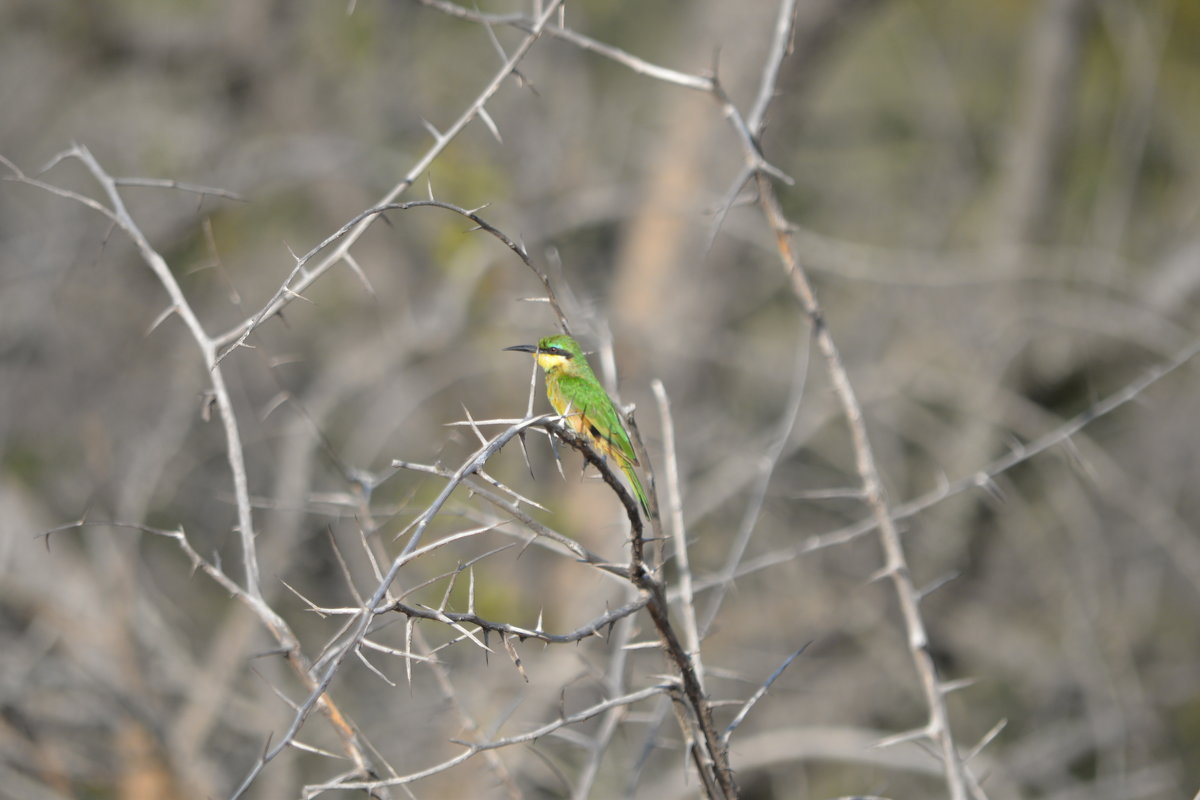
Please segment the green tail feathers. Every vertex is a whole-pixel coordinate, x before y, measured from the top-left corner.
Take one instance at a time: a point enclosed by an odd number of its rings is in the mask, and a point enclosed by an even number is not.
[[[634,492],[637,497],[648,520],[651,514],[647,496],[637,475],[632,465],[626,464],[622,464],[622,468]]]

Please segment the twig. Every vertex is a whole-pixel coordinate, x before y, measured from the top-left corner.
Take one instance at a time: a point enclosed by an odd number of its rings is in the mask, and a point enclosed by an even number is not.
[[[616,733],[620,723],[628,713],[629,706],[615,706],[607,711],[597,731],[590,741],[588,758],[581,769],[572,794],[572,800],[585,800],[592,796],[594,784],[610,742]],[[618,696],[626,692],[626,665],[630,651],[626,646],[634,628],[631,617],[626,617],[613,626],[612,631],[609,661],[605,670],[605,694]]]
[[[751,697],[746,700],[742,707],[721,734],[722,743],[727,746],[732,735],[737,728],[742,723],[753,707],[766,693],[776,680],[783,674],[793,661],[803,653],[811,643],[806,643],[788,656],[784,661],[768,678]]]
[[[353,236],[377,217],[389,211],[401,211],[422,207],[430,207],[448,210],[466,217],[476,224],[477,228],[485,231],[501,241],[525,263],[532,266],[525,249],[478,215],[477,211],[463,208],[451,203],[430,199],[409,201],[401,203],[386,202],[360,212],[302,256],[296,258],[293,269],[269,302],[249,320],[242,331],[217,357],[218,364],[231,352],[244,344],[249,335],[271,315],[280,311],[283,305],[275,306],[277,302],[284,304],[302,295],[303,290],[311,283],[320,265],[309,271],[308,264],[325,250],[336,243],[340,251]],[[227,334],[215,339],[218,344],[223,344]]]
[[[617,476],[607,459],[597,452],[589,441],[555,419],[550,424],[558,438],[580,452],[600,473],[624,505],[632,527],[630,577],[635,586],[649,599],[646,608],[658,634],[663,651],[680,679],[682,691],[675,704],[682,731],[691,741],[689,749],[693,762],[711,798],[733,798],[738,795],[729,764],[727,751],[721,744],[712,719],[712,710],[705,693],[694,661],[680,641],[670,621],[665,589],[645,563],[643,525],[636,501]]]
[[[791,51],[797,11],[797,0],[784,0],[780,4],[774,29],[771,44],[760,80],[759,90],[753,105],[746,117],[746,126],[757,136],[761,136],[765,126],[765,117],[770,104],[775,97],[779,74],[783,61]]]
[[[69,158],[77,159],[88,169],[107,197],[111,205],[107,207],[95,200],[25,176],[9,162],[5,164],[17,173],[17,179],[69,199],[73,199],[101,212],[119,226],[131,240],[170,298],[173,310],[185,324],[198,348],[209,372],[213,395],[226,436],[227,458],[232,474],[236,501],[246,592],[262,604],[260,616],[282,622],[273,611],[262,601],[252,516],[242,445],[236,417],[222,371],[218,368],[215,343],[207,334],[164,258],[153,248],[129,213],[117,188],[117,181],[103,169],[86,147],[76,145],[59,154],[53,163]]]
[[[475,482],[471,481],[469,485],[472,494],[485,500],[519,522],[535,535],[552,541],[564,548],[581,562],[597,566],[607,573],[623,575],[625,571],[617,569],[600,556],[584,547],[576,541],[546,526],[526,513],[517,505]],[[452,476],[452,471],[437,466],[416,464],[396,460],[395,466],[448,478]]]
[[[666,522],[670,530],[677,573],[679,605],[683,616],[683,628],[688,651],[693,660],[699,681],[704,686],[704,670],[700,652],[700,630],[697,622],[692,585],[692,573],[689,559],[685,529],[675,441],[674,425],[668,397],[661,381],[655,380],[652,385],[662,422],[667,517]]]
[[[524,58],[561,5],[564,0],[549,0],[542,9],[542,13],[532,24],[527,36],[519,43],[509,58],[462,114],[443,132],[429,126],[435,141],[398,183],[381,198],[376,207],[391,203],[411,186],[474,119]],[[356,223],[340,240],[335,248],[310,270],[305,270],[293,287],[290,277],[260,311],[214,339],[221,346],[242,345],[254,328],[280,311],[334,265],[344,260],[346,255],[374,220],[374,215],[367,215]],[[293,270],[294,277],[299,270]]]
[[[1196,339],[1171,358],[1056,428],[1029,442],[1012,446],[1009,452],[970,474],[949,482],[892,508],[891,519],[900,522],[915,516],[954,496],[973,489],[993,490],[996,478],[1015,467],[1057,446],[1065,443],[1091,423],[1115,411],[1134,400],[1150,387],[1188,363],[1200,353],[1200,339]],[[851,525],[823,534],[815,535],[794,546],[766,553],[741,565],[735,577],[741,577],[816,551],[848,543],[876,530],[878,526],[876,518],[872,516]],[[727,580],[723,575],[699,580],[695,588],[701,592]]]
[[[907,631],[910,653],[919,676],[929,713],[926,735],[940,747],[948,789],[952,800],[964,800],[967,796],[967,780],[950,725],[939,676],[930,650],[928,636],[919,605],[919,594],[913,583],[899,533],[884,493],[881,479],[866,429],[861,407],[836,344],[824,320],[823,313],[807,276],[791,250],[787,222],[768,178],[760,172],[757,179],[763,211],[774,233],[784,267],[791,278],[794,290],[809,315],[818,347],[823,357],[852,437],[856,468],[862,482],[864,500],[870,509],[885,552],[885,572],[893,582]]]
[[[550,633],[540,628],[532,629],[486,619],[474,612],[437,611],[423,606],[415,606],[398,601],[382,608],[379,612],[394,611],[415,619],[422,619],[460,625],[464,623],[475,625],[482,630],[516,637],[520,640],[532,639],[551,644],[575,643],[597,635],[606,628],[644,608],[649,601],[649,597],[641,597],[618,608],[609,610],[599,617],[572,631],[562,634]]]
[[[313,709],[324,694],[347,655],[359,646],[366,634],[370,624],[401,568],[410,561],[432,519],[439,513],[453,491],[470,475],[482,468],[486,461],[514,437],[527,428],[554,419],[554,414],[522,420],[496,436],[476,452],[453,474],[437,497],[414,522],[407,544],[395,558],[374,592],[364,605],[343,641],[334,647],[324,661],[324,671],[311,689],[308,697],[298,706],[291,723],[280,740],[262,754],[235,792],[233,798],[241,796],[265,766],[287,747],[294,738]]]
[[[681,87],[705,92],[712,91],[712,78],[682,72],[654,64],[614,46],[604,43],[565,27],[548,25],[542,30],[545,35],[563,40],[580,48],[609,59],[626,67],[638,74]],[[535,23],[531,18],[520,14],[488,14],[444,0],[417,0],[420,4],[437,10],[450,16],[486,25],[506,25],[528,32]]]
[[[919,594],[911,579],[906,556],[883,489],[883,485],[864,421],[862,408],[807,274],[791,249],[790,228],[770,179],[772,172],[768,169],[758,141],[759,132],[745,123],[718,85],[713,93],[737,133],[742,144],[746,168],[754,170],[760,205],[774,237],[783,266],[791,281],[793,290],[810,319],[812,334],[822,355],[852,439],[856,470],[862,483],[864,499],[874,518],[885,554],[884,572],[892,579],[908,635],[910,653],[920,678],[929,718],[923,733],[939,747],[951,800],[966,800],[968,783],[949,722],[942,685],[930,651],[928,635],[919,605]],[[774,47],[764,69],[759,98],[771,97],[779,63],[787,48]],[[791,14],[782,10],[778,17],[776,42],[785,41],[791,28]],[[757,122],[761,127],[767,105],[764,100]]]
[[[762,511],[772,477],[787,446],[800,411],[807,380],[809,343],[804,342],[797,345],[789,396],[773,432],[768,439],[769,443],[765,452],[758,459],[755,479],[750,491],[750,496],[737,531],[730,546],[723,571],[726,580],[718,584],[713,595],[709,600],[701,627],[702,634],[707,632],[715,621],[726,593],[732,586]]]
[[[330,790],[364,790],[371,791],[385,787],[405,785],[446,771],[483,752],[535,741],[568,726],[591,719],[613,708],[624,707],[662,694],[669,687],[661,686],[651,686],[640,690],[599,702],[581,711],[567,715],[521,734],[490,741],[477,743],[458,742],[465,747],[464,752],[431,767],[405,775],[378,781],[354,781],[334,782],[305,787],[303,796],[309,799]]]
[[[212,196],[239,202],[246,202],[244,198],[234,192],[228,190],[173,180],[130,177],[128,178],[114,178],[114,183],[119,186],[172,189],[196,194]]]

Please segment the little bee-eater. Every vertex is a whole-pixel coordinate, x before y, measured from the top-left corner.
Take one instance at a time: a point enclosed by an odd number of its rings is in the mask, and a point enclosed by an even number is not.
[[[545,372],[547,394],[551,404],[573,430],[586,437],[597,450],[615,461],[625,475],[648,518],[650,513],[647,497],[634,469],[639,463],[619,414],[607,393],[592,371],[579,344],[570,335],[560,334],[542,338],[537,345],[518,345],[503,349],[533,353],[539,365]]]

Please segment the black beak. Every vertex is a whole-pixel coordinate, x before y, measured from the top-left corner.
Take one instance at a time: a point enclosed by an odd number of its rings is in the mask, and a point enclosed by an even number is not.
[[[538,346],[534,345],[522,344],[524,345],[517,345],[503,348],[504,351],[517,351],[533,353],[535,354],[539,352]]]

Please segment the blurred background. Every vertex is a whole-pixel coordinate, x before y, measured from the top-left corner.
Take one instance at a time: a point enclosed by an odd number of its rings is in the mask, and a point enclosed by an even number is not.
[[[895,506],[986,468],[1147,374],[1200,337],[1200,4],[1175,0],[804,0],[763,139],[765,159],[795,180],[776,184],[866,415],[889,498]],[[883,563],[875,535],[821,539],[864,520],[849,438],[809,328],[751,191],[731,194],[744,157],[713,98],[545,35],[486,107],[498,133],[472,122],[401,199],[429,196],[481,212],[547,269],[594,364],[635,413],[663,496],[663,421],[650,385],[660,379],[669,398],[700,619],[713,618],[702,650],[713,698],[742,702],[797,648],[809,644],[732,737],[731,758],[747,797],[945,796],[936,760],[914,744],[873,750],[880,738],[922,726],[927,716],[890,583],[871,579]],[[25,184],[0,185],[0,797],[228,797],[305,696],[256,617],[190,563],[173,541],[134,529],[99,525],[38,536],[82,518],[185,530],[196,551],[242,577],[224,432],[205,412],[209,379],[195,344],[176,317],[150,330],[169,300],[126,237],[94,211]],[[174,180],[235,191],[240,201],[164,188],[125,187],[128,210],[167,261],[210,336],[231,330],[266,304],[302,254],[387,193],[462,112],[525,36],[519,25],[484,26],[421,2],[9,0],[0,6],[0,154],[31,175],[76,141],[115,176]],[[914,580],[932,591],[921,605],[943,677],[975,683],[950,697],[951,723],[964,751],[1005,723],[972,765],[991,798],[1186,798],[1200,786],[1200,540],[1200,375],[1192,362],[1060,444],[1000,474],[989,488],[954,493],[902,523]],[[457,420],[522,417],[530,395],[529,357],[499,351],[556,330],[535,275],[498,241],[442,209],[391,212],[352,247],[356,270],[339,263],[223,362],[246,451],[265,595],[315,659],[342,624],[306,606],[349,606],[377,585],[363,543],[394,555],[398,535],[445,485],[431,474],[390,469],[393,458],[456,469],[479,443]],[[665,671],[655,648],[624,651],[606,638],[563,647],[519,645],[526,678],[505,654],[458,643],[438,651],[442,672],[383,653],[344,665],[331,693],[385,761],[404,774],[461,753],[451,739],[511,736]],[[567,3],[567,27],[665,68],[718,78],[743,113],[752,105],[777,17],[774,2]],[[629,597],[617,581],[545,549],[512,547],[475,563],[475,607],[487,618],[566,633]],[[622,559],[628,527],[611,492],[564,452],[561,477],[544,436],[491,461],[489,472],[547,508],[535,517],[607,558]],[[529,746],[505,748],[413,785],[415,797],[566,797],[579,785],[595,720]],[[603,745],[591,797],[664,797],[689,790],[674,718],[651,702],[632,707]],[[291,797],[349,767],[293,748],[267,766],[247,797]],[[407,590],[519,538],[499,529],[423,559],[400,577]],[[495,512],[460,490],[428,536],[486,524]],[[100,198],[95,181],[69,160],[40,178]],[[313,715],[299,741],[338,751],[325,719]],[[481,1],[468,12],[530,14],[530,4]],[[437,607],[448,592],[445,578],[416,591],[412,600]],[[730,565],[744,570],[720,600],[712,587]],[[450,588],[447,608],[467,610],[465,578]],[[423,622],[430,650],[456,634]],[[407,649],[400,620],[377,641]],[[652,642],[650,626],[636,619],[624,636]],[[538,377],[533,408],[548,410]]]

